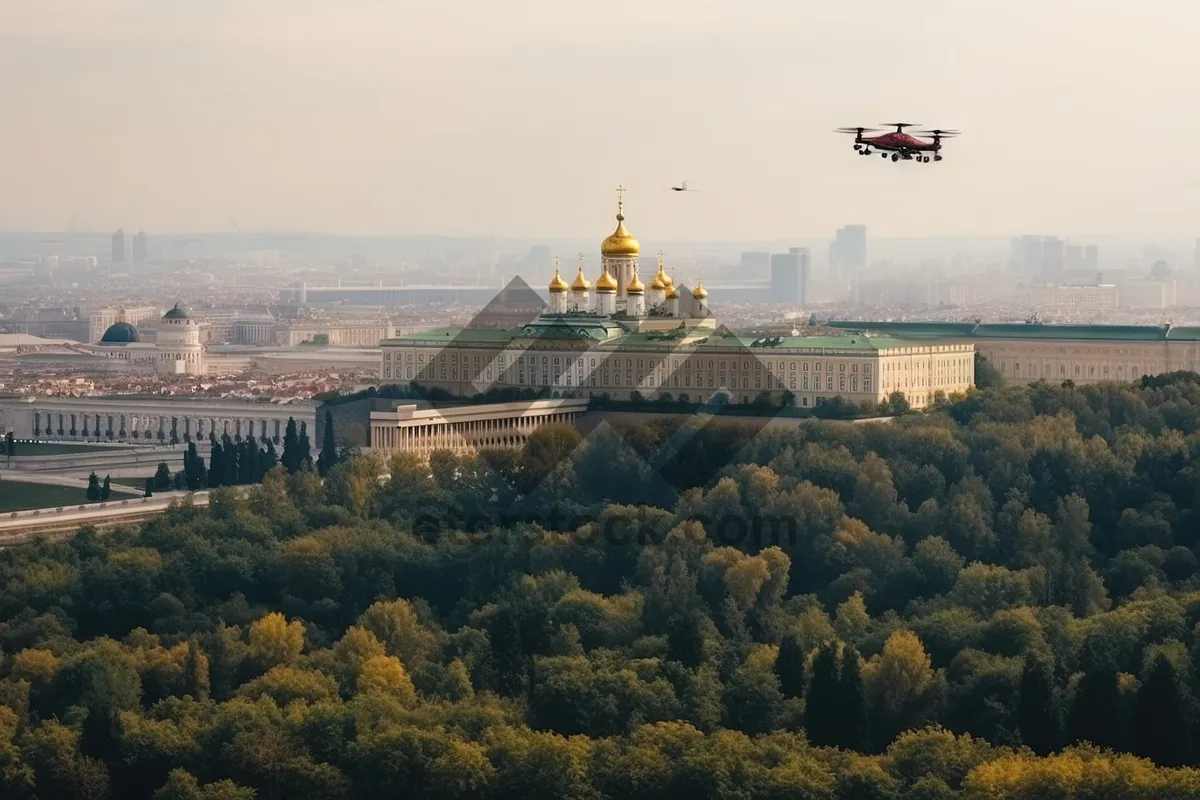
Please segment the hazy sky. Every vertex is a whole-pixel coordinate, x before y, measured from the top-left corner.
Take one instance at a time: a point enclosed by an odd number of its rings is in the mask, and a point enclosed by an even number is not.
[[[0,0],[0,229],[126,228],[160,232],[229,230],[231,217],[243,228],[361,233],[541,236],[605,235],[612,224],[615,185],[626,185],[628,227],[641,238],[722,240],[826,235],[845,222],[864,222],[877,234],[1101,233],[1189,237],[1200,234],[1200,153],[1191,144],[1200,132],[1199,3],[1182,0],[639,0]],[[963,129],[940,165],[897,164],[857,156],[832,127],[895,121]],[[678,195],[665,189],[685,178],[699,193]]]

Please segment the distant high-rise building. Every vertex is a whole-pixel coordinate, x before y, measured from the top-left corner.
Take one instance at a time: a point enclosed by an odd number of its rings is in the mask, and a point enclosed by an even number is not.
[[[796,255],[799,259],[799,294],[797,302],[802,306],[806,305],[809,301],[809,293],[811,266],[811,256],[808,248],[793,247],[789,249],[789,254]]]
[[[866,226],[856,224],[843,226],[836,232],[835,237],[830,247],[830,270],[835,275],[842,276],[848,273],[861,272],[867,265],[867,231]]]
[[[133,237],[133,246],[132,248],[133,262],[137,264],[145,263],[147,255],[147,238],[144,231],[139,231],[139,233]]]
[[[1013,271],[1021,273],[1038,273],[1042,267],[1042,258],[1044,237],[1033,235],[1023,235],[1013,239],[1011,243],[1010,265]]]
[[[126,256],[125,243],[125,235],[122,229],[112,235],[111,254],[111,261],[117,264],[121,264],[125,263]]]
[[[1045,237],[1042,242],[1041,267],[1043,273],[1049,275],[1061,273],[1065,265],[1065,243],[1057,237]]]
[[[760,251],[748,251],[740,253],[741,278],[746,279],[767,277],[771,272],[772,255],[768,252]]]
[[[1087,245],[1085,248],[1085,253],[1084,258],[1086,266],[1089,270],[1098,270],[1099,266],[1098,246],[1094,245]]]
[[[1196,241],[1194,253],[1194,266],[1196,271],[1200,273],[1200,237]]]
[[[770,256],[770,272],[772,296],[776,301],[801,306],[806,302],[809,253],[801,248],[791,248],[790,252],[785,254],[774,254]]]

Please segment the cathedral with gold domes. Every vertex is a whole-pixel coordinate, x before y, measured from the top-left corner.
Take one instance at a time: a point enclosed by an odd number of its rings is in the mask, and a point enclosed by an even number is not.
[[[673,279],[665,270],[661,253],[658,259],[657,272],[647,287],[639,275],[640,242],[625,228],[623,188],[619,188],[615,231],[601,242],[601,271],[592,284],[585,275],[581,256],[577,273],[571,284],[567,283],[556,266],[555,273],[548,286],[550,301],[548,311],[550,315],[588,314],[625,320],[659,319],[663,321],[672,319],[709,320],[708,293],[699,282],[685,302],[681,302],[681,294]]]

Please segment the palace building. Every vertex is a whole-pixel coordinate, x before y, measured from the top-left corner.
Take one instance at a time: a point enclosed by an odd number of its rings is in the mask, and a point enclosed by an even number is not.
[[[530,389],[549,397],[672,398],[703,402],[722,392],[730,402],[750,403],[765,393],[772,402],[812,408],[836,396],[855,403],[877,403],[899,390],[915,408],[930,404],[938,392],[948,395],[971,388],[974,378],[974,348],[970,342],[912,341],[870,332],[831,336],[754,337],[719,328],[709,309],[709,293],[699,280],[690,291],[670,276],[661,256],[648,283],[640,274],[640,242],[626,229],[622,197],[619,193],[615,231],[601,242],[601,272],[590,281],[581,266],[569,284],[557,267],[548,285],[549,305],[542,314],[531,314],[523,326],[500,330],[485,324],[415,333],[381,341],[381,380],[385,383],[415,383],[466,398],[495,389]]]
[[[851,332],[873,331],[881,335],[897,336],[912,342],[969,344],[1011,383],[1033,383],[1043,380],[1060,383],[1069,379],[1078,385],[1115,381],[1122,382],[1178,371],[1200,371],[1200,327],[1112,325],[1060,325],[1037,323],[867,322],[837,321],[828,325]]]

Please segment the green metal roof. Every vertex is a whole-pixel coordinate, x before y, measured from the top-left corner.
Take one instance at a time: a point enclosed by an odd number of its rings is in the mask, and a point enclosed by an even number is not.
[[[828,323],[828,327],[848,330],[892,333],[909,337],[925,336],[948,337],[967,337],[978,327],[978,323],[932,322],[881,322],[859,321],[833,321]]]
[[[1171,340],[1192,341],[1200,341],[1200,327],[1194,326],[1181,326],[1179,327],[1171,327],[1167,334],[1167,339]]]
[[[831,321],[828,326],[841,329],[887,333],[900,338],[918,339],[939,338],[962,339],[1022,339],[1156,341],[1174,340],[1181,341],[1200,341],[1200,327],[1141,326],[1135,325],[1066,325],[1035,323],[971,323]]]
[[[1097,340],[1116,339],[1128,341],[1151,341],[1165,339],[1167,329],[1163,327],[1146,326],[1063,325],[1019,323],[1006,324],[980,324],[971,335],[975,338],[1008,338],[1031,339],[1082,340]]]
[[[384,340],[384,344],[414,343],[421,342],[444,344],[457,341],[468,342],[501,342],[508,341],[514,338],[514,332],[510,330],[490,329],[475,329],[446,327],[408,334],[390,339]]]

